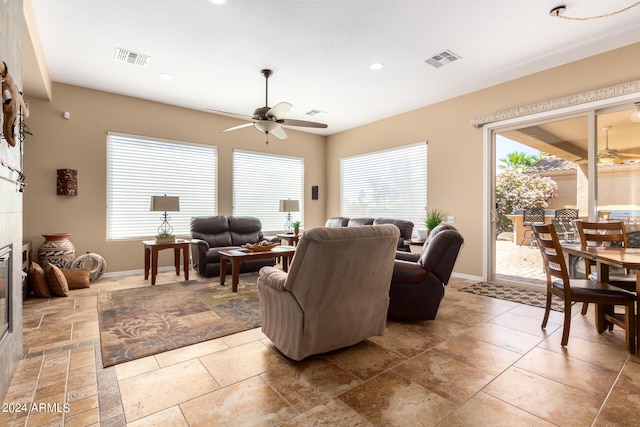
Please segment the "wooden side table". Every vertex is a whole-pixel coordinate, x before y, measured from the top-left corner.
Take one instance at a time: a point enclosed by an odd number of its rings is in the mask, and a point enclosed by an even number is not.
[[[179,239],[174,242],[166,243],[157,243],[155,240],[143,241],[145,252],[145,280],[149,279],[149,273],[151,269],[151,285],[155,285],[158,268],[158,251],[165,249],[174,249],[174,263],[176,270],[176,275],[180,275],[180,252],[182,249],[183,257],[183,263],[185,280],[189,280],[189,249],[190,241],[188,240]]]
[[[300,234],[277,234],[276,236],[278,239],[286,241],[286,244],[290,246],[296,246],[300,236]]]
[[[426,239],[412,239],[408,242],[410,247],[410,251],[414,253],[421,253],[423,248],[424,242],[425,244]]]

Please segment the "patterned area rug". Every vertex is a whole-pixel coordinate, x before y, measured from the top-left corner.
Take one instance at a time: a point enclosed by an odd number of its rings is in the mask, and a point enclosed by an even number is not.
[[[545,308],[546,304],[546,293],[503,285],[484,282],[480,282],[461,289],[459,290],[485,296],[505,300],[524,304],[538,307]],[[551,309],[555,311],[564,312],[564,305],[561,299],[553,296]]]
[[[237,293],[231,292],[231,286],[220,287],[217,282],[201,283],[193,280],[128,289],[100,292],[98,296],[98,313],[103,367],[106,367],[254,328],[261,325],[261,316],[258,292],[255,279],[256,275],[241,279]]]

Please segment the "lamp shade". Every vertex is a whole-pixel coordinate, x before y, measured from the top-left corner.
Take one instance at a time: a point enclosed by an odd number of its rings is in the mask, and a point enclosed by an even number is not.
[[[279,211],[282,212],[298,212],[300,211],[299,206],[299,201],[297,200],[293,200],[287,199],[289,200],[280,200],[280,206]]]
[[[151,202],[150,211],[179,211],[179,197],[175,196],[151,196]]]

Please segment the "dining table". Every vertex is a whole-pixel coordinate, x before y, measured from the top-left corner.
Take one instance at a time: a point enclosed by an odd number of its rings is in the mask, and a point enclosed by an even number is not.
[[[591,260],[595,262],[598,280],[604,282],[608,282],[610,268],[615,267],[630,270],[635,270],[636,280],[636,322],[635,326],[636,344],[635,348],[631,349],[634,354],[640,342],[640,319],[637,315],[639,305],[640,285],[640,248],[633,248],[613,246],[614,247],[594,246],[584,246],[571,244],[562,246],[564,253]],[[603,332],[605,328],[603,324],[596,325],[599,333]]]

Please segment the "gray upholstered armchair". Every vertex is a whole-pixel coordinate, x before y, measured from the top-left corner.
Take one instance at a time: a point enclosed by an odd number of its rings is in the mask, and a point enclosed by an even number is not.
[[[257,280],[262,310],[262,330],[282,353],[293,360],[301,360],[310,355],[322,353],[352,345],[373,336],[383,335],[386,323],[386,317],[389,300],[389,290],[399,232],[396,226],[387,224],[376,226],[348,227],[331,228],[319,227],[306,230],[301,237],[288,274],[274,267],[263,267]]]
[[[432,230],[420,254],[397,252],[390,291],[390,301],[388,315],[389,319],[402,320],[434,320],[438,310],[440,302],[444,296],[445,287],[448,282],[460,249],[464,241],[462,236],[455,227],[447,224],[441,224]]]

